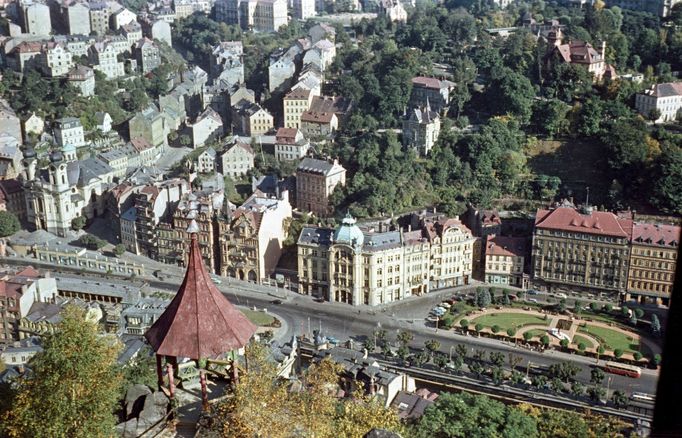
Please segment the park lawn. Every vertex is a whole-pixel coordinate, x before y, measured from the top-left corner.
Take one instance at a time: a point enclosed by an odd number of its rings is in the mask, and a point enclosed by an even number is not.
[[[585,344],[586,348],[593,348],[594,346],[593,342],[585,337],[579,335],[575,335],[572,340],[572,344],[576,345],[576,346],[580,344],[581,342]]]
[[[635,351],[639,351],[639,345],[634,341],[632,337],[627,336],[621,332],[614,330],[608,328],[590,325],[588,323],[587,327],[582,327],[578,330],[581,332],[588,333],[594,335],[599,339],[603,340],[606,345],[604,347],[610,350],[620,349],[624,352],[629,352],[634,353]]]
[[[497,324],[503,332],[510,328],[518,329],[523,326],[531,324],[542,325],[549,325],[549,320],[545,321],[541,316],[531,315],[520,313],[491,313],[474,318],[471,324],[475,325],[479,323],[486,327],[491,327]]]
[[[548,334],[547,330],[543,329],[531,329],[531,330],[526,331],[532,335],[532,337],[531,339],[535,338],[539,338],[543,335]]]
[[[243,314],[254,324],[258,326],[267,326],[271,325],[274,321],[274,317],[264,312],[260,311],[255,311],[247,309],[240,309]]]

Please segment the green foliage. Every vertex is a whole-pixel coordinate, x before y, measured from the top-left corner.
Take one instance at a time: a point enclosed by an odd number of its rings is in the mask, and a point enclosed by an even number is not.
[[[656,314],[652,314],[651,319],[651,328],[652,332],[656,335],[660,335],[661,331],[661,325],[658,317]]]
[[[478,334],[479,333],[483,330],[484,326],[481,324],[479,323],[475,325],[475,330]]]
[[[561,347],[566,348],[568,347],[569,343],[568,339],[561,339],[560,343]]]
[[[568,362],[564,361],[556,364],[552,364],[549,368],[549,372],[550,376],[554,378],[558,378],[563,381],[569,382],[572,381],[580,370],[579,366],[572,362]]]
[[[36,355],[31,362],[32,375],[20,381],[12,409],[4,419],[11,436],[91,437],[112,435],[115,422],[114,411],[117,406],[121,379],[116,362],[119,346],[114,339],[99,335],[95,322],[85,320],[85,311],[74,307],[66,308],[56,334],[47,336],[44,341],[44,351]]]
[[[79,238],[78,243],[83,246],[89,249],[94,250],[98,250],[102,248],[106,245],[106,241],[103,240],[91,234],[85,234]]]
[[[441,345],[439,341],[435,340],[427,340],[425,343],[425,347],[429,352],[432,356],[434,352],[435,352],[439,350]]]
[[[126,249],[125,245],[121,244],[117,244],[116,246],[115,244],[113,251],[116,256],[119,256],[123,254],[126,250]]]
[[[397,336],[397,340],[401,346],[405,347],[414,339],[414,335],[410,332],[404,330],[399,332]]]
[[[6,211],[0,211],[0,237],[6,237],[11,235],[15,233],[21,229],[20,223],[17,217],[13,213]]]
[[[670,144],[662,148],[662,152],[655,162],[651,174],[657,176],[653,184],[652,203],[657,207],[663,211],[675,214],[682,214],[682,140],[679,145]]]
[[[446,313],[442,318],[441,316],[439,323],[442,328],[446,329],[450,329],[454,323],[455,319],[454,315],[450,314],[451,313]]]
[[[637,351],[633,353],[633,357],[635,361],[639,361],[641,360],[643,356],[641,352]]]
[[[82,229],[85,227],[86,223],[86,218],[83,216],[79,216],[75,218],[72,221],[71,225],[72,229],[77,231]]]
[[[516,334],[516,330],[513,328],[508,328],[506,331],[507,336],[512,337],[514,337]]]
[[[478,307],[482,308],[486,307],[490,305],[492,300],[491,297],[489,290],[485,288],[480,288],[482,289],[477,289],[476,294],[476,303]]]
[[[146,385],[154,389],[157,383],[156,366],[155,356],[149,347],[145,347],[139,352],[137,357],[130,362],[121,366],[121,373],[124,383],[122,387],[123,395],[129,386],[140,384]]]
[[[507,68],[492,70],[492,79],[488,93],[488,98],[492,101],[496,102],[494,109],[496,115],[509,115],[517,118],[521,125],[525,125],[531,120],[533,101],[535,97],[535,91],[531,83],[528,78]]]
[[[499,333],[501,329],[499,325],[494,325],[491,327],[491,331],[495,334]]]
[[[546,346],[548,346],[550,342],[550,339],[548,335],[542,335],[540,339],[541,343]]]
[[[628,405],[628,398],[624,392],[619,390],[616,390],[612,395],[612,400],[614,404],[617,408],[623,408]]]
[[[526,331],[523,333],[523,337],[526,342],[527,342],[531,340],[533,336],[531,332],[530,331]]]
[[[653,361],[656,366],[660,365],[662,358],[661,354],[655,354],[653,357]]]
[[[412,431],[415,438],[448,437],[482,437],[486,436],[517,437],[525,437],[530,438],[538,436],[536,421],[529,416],[525,415],[512,406],[508,406],[484,396],[473,395],[464,392],[460,393],[442,393],[434,404],[428,407]]]
[[[591,370],[591,377],[590,382],[597,385],[601,384],[601,383],[605,377],[605,373],[604,372],[601,368],[596,368],[596,367]]]

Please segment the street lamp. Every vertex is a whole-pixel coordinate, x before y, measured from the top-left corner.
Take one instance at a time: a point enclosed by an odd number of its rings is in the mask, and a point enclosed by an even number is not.
[[[453,361],[452,360],[452,351],[454,347],[454,345],[451,345],[449,352],[449,362]]]
[[[531,365],[532,367],[532,363],[529,359],[527,366],[526,377],[527,380],[529,377],[529,372]]]

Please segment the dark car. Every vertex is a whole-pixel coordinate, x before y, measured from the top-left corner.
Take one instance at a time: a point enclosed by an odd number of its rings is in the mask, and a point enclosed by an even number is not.
[[[282,304],[282,300],[278,299],[276,299],[271,302],[271,303],[277,305],[278,305]]]

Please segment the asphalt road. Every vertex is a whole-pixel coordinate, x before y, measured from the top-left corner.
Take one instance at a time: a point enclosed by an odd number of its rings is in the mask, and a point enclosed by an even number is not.
[[[447,354],[458,344],[467,344],[470,356],[476,348],[489,352],[501,352],[506,355],[510,352],[523,358],[520,367],[525,368],[529,364],[545,366],[569,360],[581,365],[582,370],[575,378],[588,385],[594,359],[549,350],[541,353],[491,339],[466,336],[425,326],[423,310],[441,301],[443,297],[452,295],[454,290],[444,291],[416,298],[379,310],[367,307],[350,307],[344,304],[314,301],[309,297],[289,292],[280,304],[275,304],[276,297],[259,292],[248,291],[248,283],[223,284],[216,286],[236,305],[266,309],[284,321],[287,327],[286,332],[280,334],[280,339],[287,340],[296,334],[309,334],[316,329],[321,329],[324,334],[333,336],[343,341],[350,338],[361,342],[379,327],[388,331],[388,341],[394,341],[399,330],[408,330],[414,334],[412,347],[423,348],[424,342],[430,339],[438,340],[441,345],[441,351]],[[655,393],[658,375],[654,370],[643,370],[642,376],[637,379],[616,375],[606,375],[612,379],[608,385],[612,391],[618,389],[628,392]],[[165,281],[149,281],[151,287],[173,292],[177,290],[181,279],[172,278]],[[96,280],[102,278],[92,275],[79,275],[62,272],[54,276]],[[120,279],[105,281],[128,284],[132,282]]]

